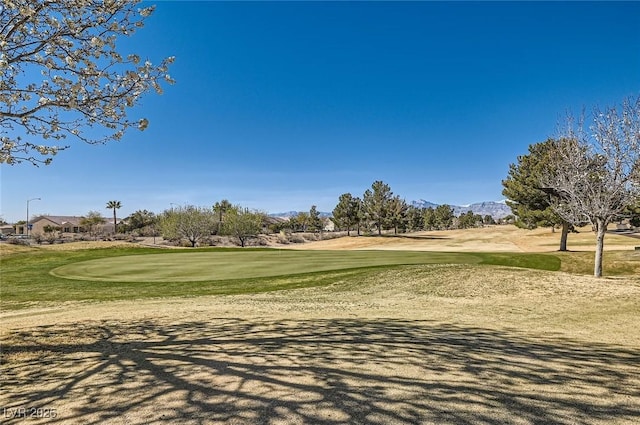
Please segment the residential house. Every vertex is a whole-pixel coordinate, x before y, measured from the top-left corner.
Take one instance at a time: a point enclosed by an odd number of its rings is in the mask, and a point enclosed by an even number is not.
[[[47,226],[60,229],[63,234],[71,234],[84,233],[88,230],[80,225],[82,217],[74,216],[59,216],[41,215],[30,220],[31,227],[30,234],[44,234]],[[105,218],[104,224],[101,225],[100,231],[107,234],[115,232],[114,231],[113,219],[109,219]],[[18,225],[16,228],[16,234],[26,234],[26,230],[24,225]]]
[[[11,235],[14,233],[14,226],[12,225],[1,225],[0,228],[0,234],[4,236]]]

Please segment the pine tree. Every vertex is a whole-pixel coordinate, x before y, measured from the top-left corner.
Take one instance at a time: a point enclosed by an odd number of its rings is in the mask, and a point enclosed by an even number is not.
[[[546,142],[529,145],[529,154],[518,157],[516,165],[511,163],[507,179],[501,181],[504,188],[502,193],[507,199],[506,203],[511,209],[516,218],[515,225],[522,228],[533,229],[542,226],[551,226],[553,230],[558,225],[562,227],[562,232],[560,242],[560,251],[566,251],[568,233],[573,229],[572,225],[557,214],[552,207],[554,194],[544,190],[542,180],[553,166],[552,153],[556,146],[563,141],[548,138]]]
[[[382,228],[388,220],[389,212],[389,204],[392,198],[393,193],[388,185],[381,181],[376,181],[372,184],[371,189],[367,189],[364,194],[363,201],[364,211],[368,222],[376,227],[378,235],[381,235]]]

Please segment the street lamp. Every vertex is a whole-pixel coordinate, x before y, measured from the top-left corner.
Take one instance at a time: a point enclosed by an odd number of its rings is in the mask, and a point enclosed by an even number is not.
[[[27,217],[26,224],[27,231],[26,233],[28,239],[29,237],[29,230],[30,232],[29,223],[29,203],[34,200],[42,200],[39,197],[37,198],[28,199],[26,203],[26,219]]]

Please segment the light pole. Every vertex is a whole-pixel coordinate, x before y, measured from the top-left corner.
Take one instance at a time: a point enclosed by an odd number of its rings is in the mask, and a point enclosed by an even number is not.
[[[26,233],[28,239],[29,237],[30,230],[29,225],[29,203],[34,200],[42,200],[39,197],[37,198],[28,199],[26,203],[26,228],[27,230]]]

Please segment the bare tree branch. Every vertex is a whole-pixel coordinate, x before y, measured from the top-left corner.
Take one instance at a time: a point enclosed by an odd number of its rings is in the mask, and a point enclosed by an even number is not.
[[[148,61],[142,62],[137,54],[121,55],[116,48],[116,42],[119,38],[133,34],[153,11],[153,7],[137,8],[137,1],[123,0],[5,0],[0,22],[0,163],[15,164],[24,162],[49,164],[57,152],[68,147],[53,145],[47,141],[71,138],[93,144],[119,140],[131,126],[144,130],[148,124],[147,119],[131,120],[126,117],[129,110],[138,104],[141,97],[152,89],[161,94],[161,82],[174,83],[167,71],[174,57],[165,58],[157,67]]]

